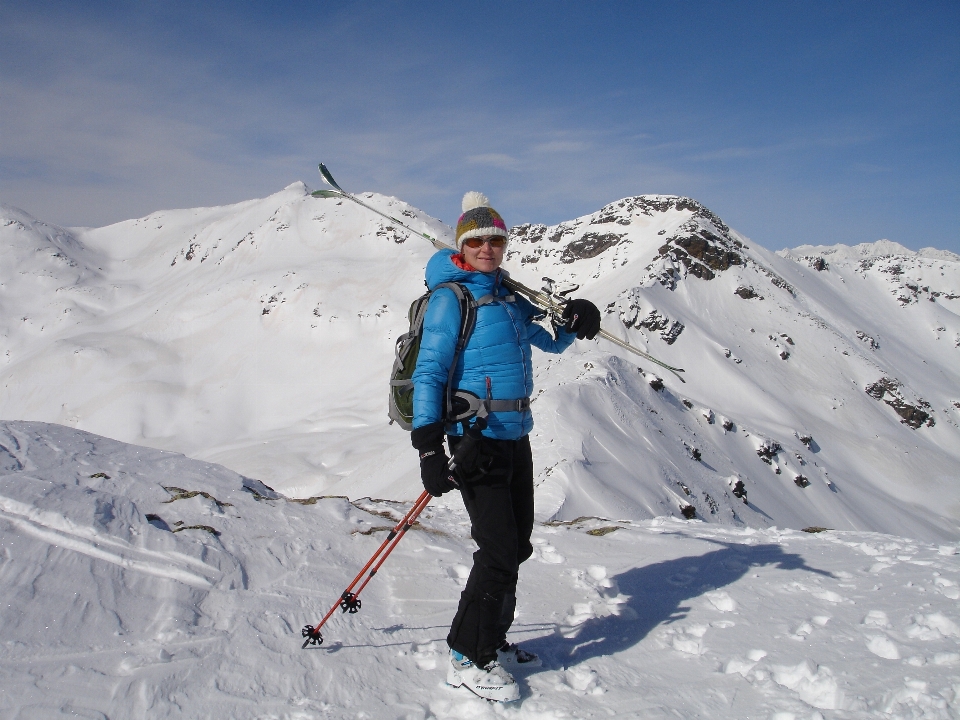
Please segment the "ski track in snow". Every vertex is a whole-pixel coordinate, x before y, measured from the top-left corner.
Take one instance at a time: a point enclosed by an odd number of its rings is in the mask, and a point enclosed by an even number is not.
[[[960,709],[960,558],[956,544],[933,544],[878,533],[739,528],[664,517],[641,521],[594,518],[536,524],[534,556],[521,568],[518,611],[511,638],[542,655],[544,667],[518,674],[522,701],[502,707],[445,685],[446,631],[470,564],[469,522],[455,494],[433,501],[365,591],[358,615],[336,614],[324,628],[324,644],[301,651],[300,627],[317,622],[384,537],[409,504],[336,498],[294,502],[219,466],[42,423],[2,422],[6,468],[0,476],[0,647],[0,718],[68,717],[109,718],[512,718],[538,720],[563,717],[861,718],[956,718]],[[11,467],[14,443],[20,469]]]

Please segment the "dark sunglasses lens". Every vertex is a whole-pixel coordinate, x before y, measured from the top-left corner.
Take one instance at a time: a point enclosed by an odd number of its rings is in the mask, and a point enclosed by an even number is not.
[[[507,239],[500,236],[488,238],[469,238],[464,241],[467,246],[475,249],[481,247],[485,242],[489,242],[492,247],[497,248],[501,248],[505,246]]]

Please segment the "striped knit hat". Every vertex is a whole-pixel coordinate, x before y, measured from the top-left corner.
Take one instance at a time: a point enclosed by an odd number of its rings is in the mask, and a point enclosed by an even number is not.
[[[505,238],[509,237],[505,223],[497,211],[492,208],[487,197],[480,192],[470,191],[465,194],[462,201],[462,214],[457,222],[456,235],[457,250],[462,250],[462,245],[464,240],[475,237],[501,236]]]

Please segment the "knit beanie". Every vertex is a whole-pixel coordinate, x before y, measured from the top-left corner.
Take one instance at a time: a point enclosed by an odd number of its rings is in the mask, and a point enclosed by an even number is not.
[[[505,224],[499,213],[491,207],[488,198],[480,192],[470,191],[464,195],[462,202],[462,214],[457,222],[456,235],[456,242],[458,251],[462,250],[462,245],[464,240],[475,237],[501,236],[508,239],[509,235]]]

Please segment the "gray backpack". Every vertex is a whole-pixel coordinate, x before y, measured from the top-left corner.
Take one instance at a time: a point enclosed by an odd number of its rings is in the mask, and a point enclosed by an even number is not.
[[[438,284],[434,289],[423,294],[412,303],[408,312],[409,330],[398,338],[396,345],[396,355],[391,374],[388,413],[392,423],[396,422],[406,431],[412,430],[414,388],[412,378],[417,362],[422,334],[424,316],[432,293],[439,288],[447,288],[453,292],[460,304],[460,327],[455,352],[449,369],[445,393],[445,410],[447,419],[452,415],[453,401],[452,379],[461,353],[474,329],[478,304],[474,299],[469,289],[459,283],[448,282]]]

